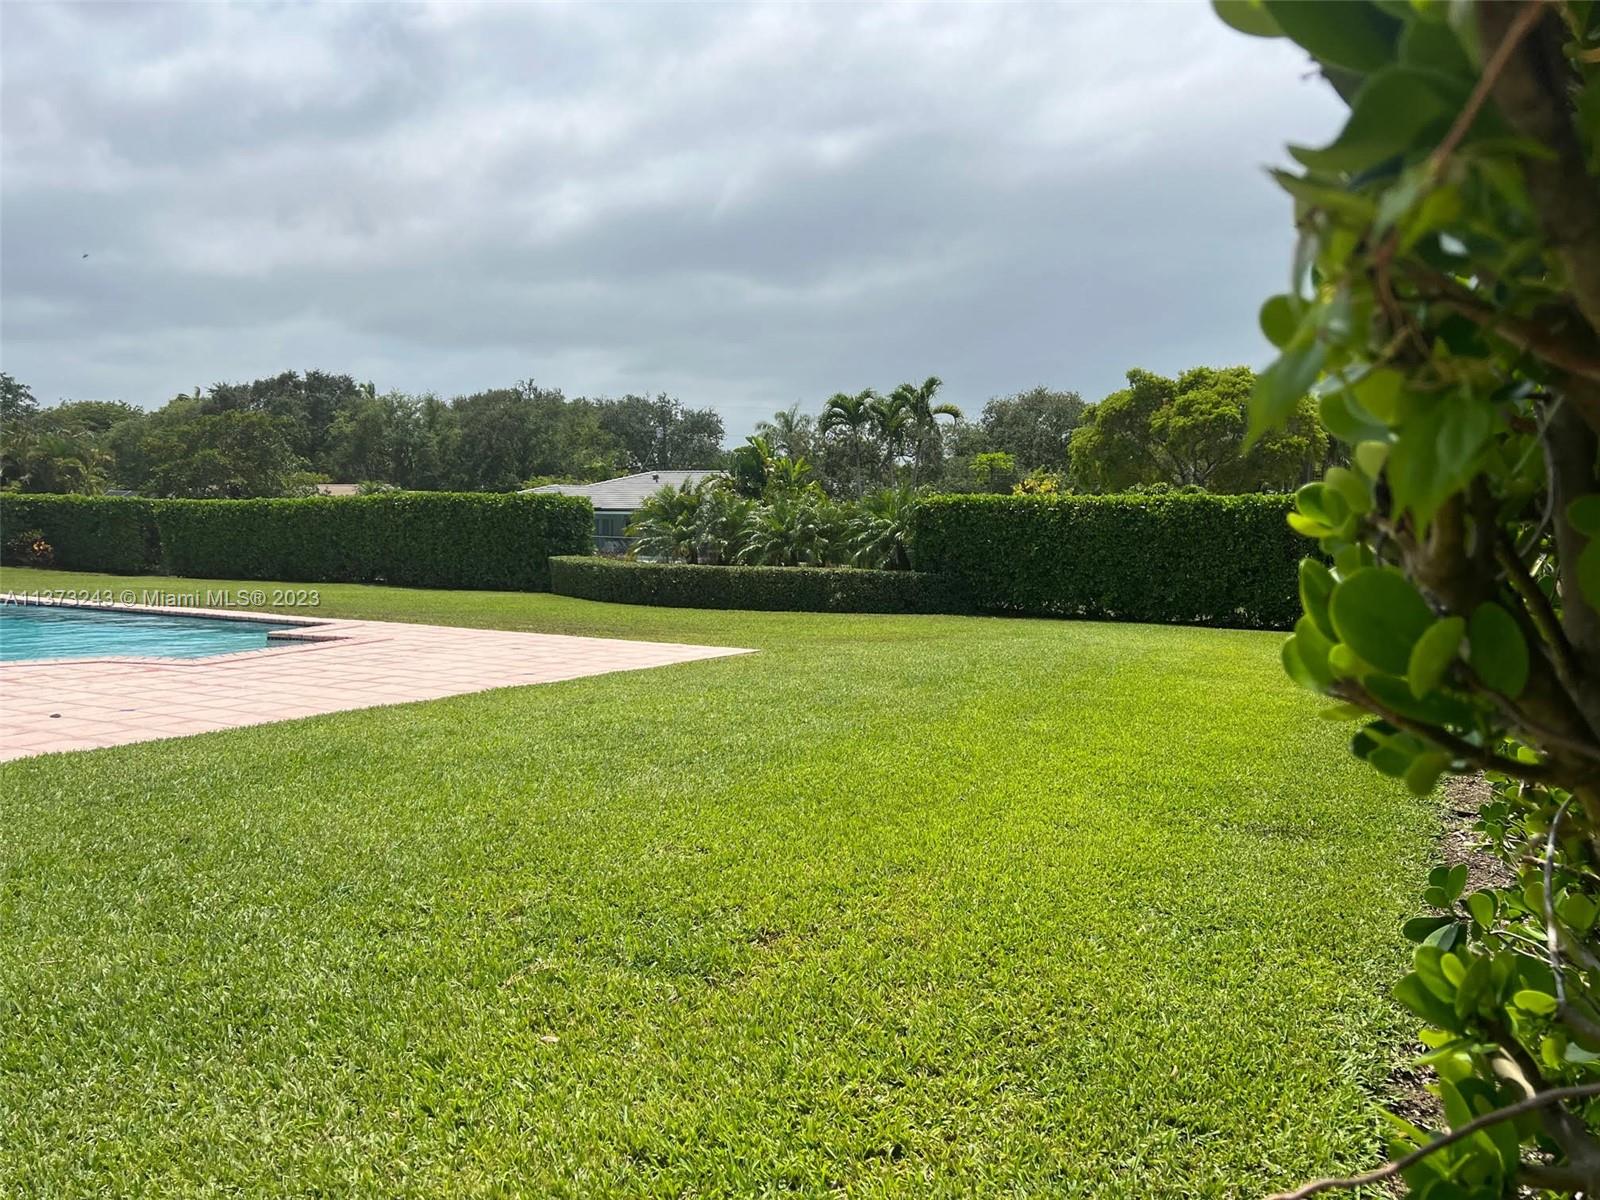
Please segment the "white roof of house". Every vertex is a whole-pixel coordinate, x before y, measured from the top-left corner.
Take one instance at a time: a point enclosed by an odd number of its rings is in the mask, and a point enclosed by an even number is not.
[[[536,493],[549,493],[588,498],[596,511],[616,511],[631,512],[640,508],[646,499],[666,486],[679,487],[722,472],[709,469],[643,471],[591,484],[551,484],[527,490]]]

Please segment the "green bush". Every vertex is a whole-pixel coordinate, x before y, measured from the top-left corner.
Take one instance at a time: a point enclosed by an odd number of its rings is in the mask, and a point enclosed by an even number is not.
[[[651,563],[591,557],[551,558],[551,590],[559,594],[597,601],[679,607],[786,611],[909,613],[958,612],[964,609],[949,579],[912,572],[841,568],[740,566],[709,566],[674,563]]]
[[[945,574],[981,611],[1255,628],[1291,626],[1298,612],[1296,567],[1304,546],[1285,523],[1292,499],[1280,495],[1058,496],[946,495],[927,498],[913,519],[913,559],[917,570]]]
[[[592,509],[586,500],[552,495],[464,494],[409,492],[365,496],[243,500],[148,500],[53,496],[6,496],[0,514],[6,529],[39,529],[55,550],[56,566],[127,573],[161,568],[178,575],[209,578],[274,579],[315,582],[384,582],[396,585],[541,590],[548,586],[548,557],[587,550],[592,538]]]
[[[0,493],[0,531],[4,532],[8,548],[14,531],[38,531],[53,550],[53,565],[62,569],[134,574],[149,571],[159,564],[160,555],[155,515],[156,502],[144,499],[94,496]],[[7,562],[15,558],[8,551]]]

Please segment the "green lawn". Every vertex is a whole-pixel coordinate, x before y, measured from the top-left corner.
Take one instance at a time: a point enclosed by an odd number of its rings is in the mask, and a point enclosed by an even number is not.
[[[966,618],[750,614],[606,606],[554,597],[321,585],[323,614],[732,644],[761,654],[10,764],[0,781],[0,1195],[321,1196],[893,1195],[1246,1196],[1376,1154],[1375,1101],[1408,1023],[1379,1000],[1402,967],[1398,922],[1410,910],[1436,835],[1437,809],[1382,782],[1342,752],[1347,728],[1319,721],[1277,667],[1279,635],[1126,625]],[[139,580],[8,570],[8,588],[143,586]]]

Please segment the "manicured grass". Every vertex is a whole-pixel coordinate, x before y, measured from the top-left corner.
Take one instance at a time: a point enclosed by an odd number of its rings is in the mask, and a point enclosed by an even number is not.
[[[1376,1154],[1375,1101],[1405,1022],[1380,998],[1401,968],[1399,934],[1430,852],[1436,810],[1381,782],[1342,753],[1345,728],[1313,719],[1316,703],[1280,678],[1277,635],[1143,626],[966,618],[757,614],[612,607],[547,596],[321,586],[324,614],[751,645],[756,655],[15,763],[0,779],[0,1195],[885,1195],[1247,1196]],[[7,570],[5,588],[124,586],[122,579]]]

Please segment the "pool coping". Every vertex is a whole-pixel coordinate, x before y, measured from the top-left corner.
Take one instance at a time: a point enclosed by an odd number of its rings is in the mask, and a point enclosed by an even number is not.
[[[277,614],[151,605],[75,601],[59,606],[274,623],[301,627],[283,632],[277,646],[190,658],[135,656],[18,659],[0,664],[0,683],[6,687],[6,703],[0,706],[0,761],[196,735],[365,709],[378,710],[505,688],[517,688],[751,654],[748,648],[537,633],[490,628],[331,618],[284,618]],[[0,592],[0,603],[52,603]]]

